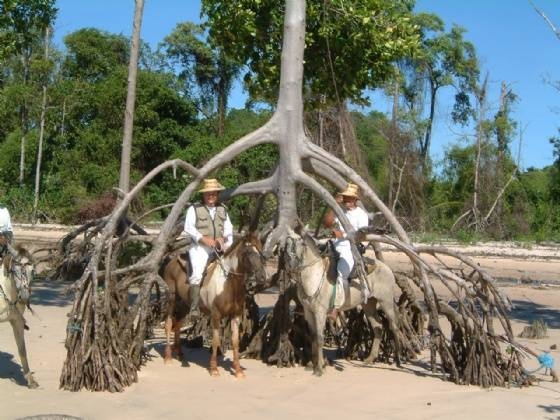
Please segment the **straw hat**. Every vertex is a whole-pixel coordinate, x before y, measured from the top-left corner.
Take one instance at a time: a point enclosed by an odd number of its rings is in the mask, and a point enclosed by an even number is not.
[[[205,193],[204,192],[216,191],[220,191],[225,189],[225,187],[218,182],[217,179],[204,179],[200,188],[199,192]]]
[[[359,190],[357,185],[352,183],[349,183],[344,191],[339,192],[340,195],[350,197],[358,198],[358,192]]]

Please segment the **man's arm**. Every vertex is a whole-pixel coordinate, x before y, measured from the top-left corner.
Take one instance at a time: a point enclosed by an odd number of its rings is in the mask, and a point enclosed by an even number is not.
[[[226,213],[226,219],[224,222],[224,229],[223,236],[224,244],[223,244],[226,249],[232,245],[233,241],[233,226],[228,213]]]

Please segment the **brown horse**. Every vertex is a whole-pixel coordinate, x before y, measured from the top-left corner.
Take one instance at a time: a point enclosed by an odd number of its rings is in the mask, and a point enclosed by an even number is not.
[[[30,283],[33,277],[34,269],[32,258],[30,253],[22,247],[15,249],[8,245],[0,234],[0,245],[5,246],[9,249],[1,260],[0,269],[0,322],[10,322],[12,327],[18,350],[25,378],[29,388],[35,388],[39,386],[33,377],[29,367],[24,337],[25,321],[23,315],[25,308],[29,306],[30,290]]]
[[[237,241],[227,250],[223,256],[209,263],[201,285],[200,296],[200,304],[202,312],[210,316],[213,331],[212,346],[212,354],[210,362],[210,372],[212,376],[218,376],[217,355],[220,339],[219,329],[221,320],[226,317],[230,319],[233,351],[233,366],[236,378],[244,376],[239,360],[239,321],[244,309],[247,282],[265,283],[266,279],[265,263],[262,254],[262,245],[255,233],[250,233]],[[169,362],[174,352],[182,359],[182,351],[179,343],[180,321],[187,314],[189,289],[188,279],[190,271],[188,262],[180,256],[176,256],[167,263],[163,270],[163,278],[170,290],[165,324],[166,342],[164,361]],[[170,341],[171,330],[174,330],[174,343],[172,348]]]

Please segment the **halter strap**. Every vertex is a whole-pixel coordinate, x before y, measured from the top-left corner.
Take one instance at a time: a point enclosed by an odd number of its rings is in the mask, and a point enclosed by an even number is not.
[[[315,301],[317,298],[327,277],[327,265],[323,263],[323,272],[321,276],[321,279],[315,291],[312,295],[308,295],[303,287],[302,283],[300,280],[298,287],[300,287],[305,299],[311,302]],[[318,258],[308,264],[302,265],[290,271],[291,272],[298,272],[301,281],[301,271],[304,269],[312,266],[319,262],[323,261],[323,257],[319,256]]]

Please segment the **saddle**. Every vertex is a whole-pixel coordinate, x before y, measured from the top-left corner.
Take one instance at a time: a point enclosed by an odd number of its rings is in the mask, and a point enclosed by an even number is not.
[[[361,256],[363,264],[367,274],[369,274],[376,269],[376,259],[371,257],[365,256],[366,247],[359,241],[356,245]],[[333,241],[329,240],[326,244],[320,246],[320,251],[322,256],[329,256],[332,260],[335,266],[338,262],[339,257],[339,253],[335,249]],[[358,277],[356,265],[355,264],[348,278],[349,281]]]
[[[187,280],[190,277],[192,264],[191,262],[190,255],[187,250],[177,255],[183,269],[187,276]],[[207,270],[211,263],[215,261],[219,256],[214,252],[209,255],[207,263],[202,276],[202,282],[206,278]],[[222,252],[220,255],[224,253]]]

